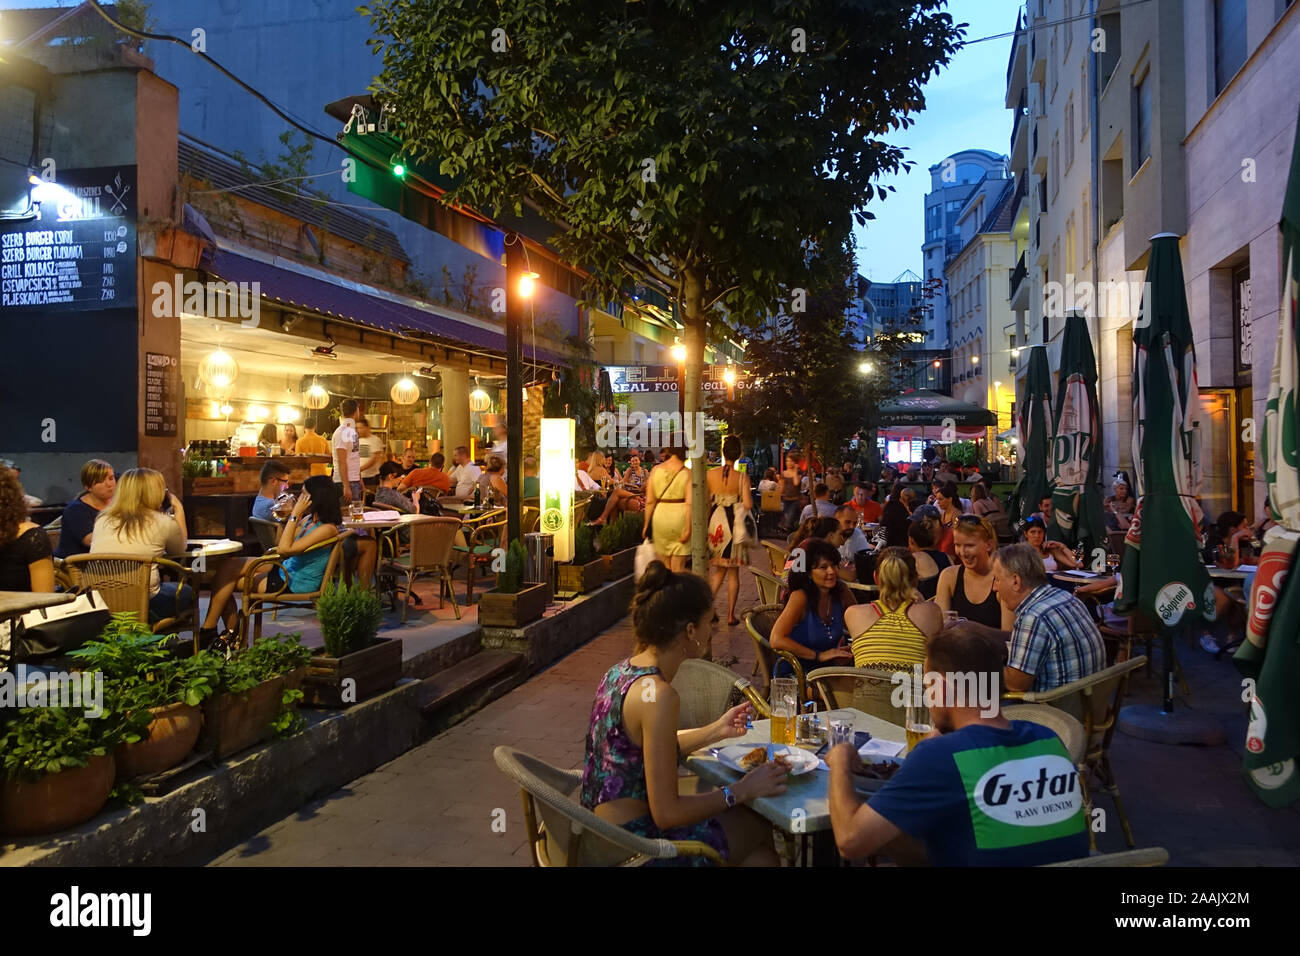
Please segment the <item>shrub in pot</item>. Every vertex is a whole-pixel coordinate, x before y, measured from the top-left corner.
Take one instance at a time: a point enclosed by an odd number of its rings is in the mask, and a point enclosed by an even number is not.
[[[315,603],[324,645],[324,652],[311,657],[303,683],[304,701],[310,704],[335,707],[354,703],[392,687],[401,676],[401,642],[376,637],[384,616],[383,602],[373,590],[330,581]]]
[[[643,524],[643,515],[635,512],[624,512],[600,529],[597,538],[598,548],[606,566],[606,580],[615,580],[632,573],[634,569],[635,549],[640,543]]]
[[[507,627],[516,628],[541,616],[550,600],[549,583],[525,583],[524,578],[526,559],[526,553],[522,540],[516,539],[510,545],[505,557],[505,569],[497,574],[496,587],[480,595],[478,607],[478,620],[481,626]]]
[[[574,545],[574,556],[571,563],[556,565],[558,590],[584,593],[601,586],[605,580],[605,563],[595,551],[595,529],[585,524],[579,524],[575,530]]]
[[[299,731],[304,722],[297,712],[297,704],[303,699],[302,680],[313,652],[301,644],[301,634],[274,635],[257,640],[252,646],[221,662],[218,679],[218,692],[204,701],[204,741],[219,760],[262,741],[271,735],[288,736]]]
[[[102,672],[106,695],[112,709],[134,722],[147,722],[138,741],[122,743],[114,754],[118,778],[128,779],[156,774],[177,764],[193,750],[201,728],[202,716],[199,705],[215,691],[221,658],[205,650],[186,658],[176,658],[165,648],[165,641],[176,635],[153,634],[147,625],[139,622],[133,612],[116,613],[99,638],[70,653],[82,670]]]
[[[54,707],[32,707],[17,711],[0,729],[0,832],[18,836],[31,836],[55,832],[81,823],[97,815],[109,798],[115,779],[114,750],[123,742],[138,739],[138,734],[123,715],[106,710],[97,717],[87,717],[84,710]]]

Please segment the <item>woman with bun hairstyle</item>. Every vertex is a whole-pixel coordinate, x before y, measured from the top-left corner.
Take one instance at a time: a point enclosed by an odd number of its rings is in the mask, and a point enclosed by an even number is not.
[[[852,637],[853,667],[889,670],[909,670],[916,664],[924,664],[926,641],[939,632],[943,624],[943,614],[933,602],[919,600],[918,586],[919,580],[914,556],[904,548],[885,548],[876,565],[875,580],[880,592],[879,599],[865,605],[854,605],[845,611],[845,626]]]
[[[748,703],[732,708],[705,728],[678,730],[679,698],[671,683],[682,661],[700,656],[716,619],[711,589],[704,578],[670,571],[662,562],[653,561],[641,577],[631,607],[635,636],[634,654],[611,667],[597,688],[586,745],[586,756],[580,802],[602,818],[645,838],[702,842],[740,865],[777,865],[769,824],[740,804],[786,790],[786,772],[780,765],[766,762],[729,787],[707,792],[679,792],[678,757],[743,733],[750,708]],[[683,857],[664,863],[705,864],[705,857]]]

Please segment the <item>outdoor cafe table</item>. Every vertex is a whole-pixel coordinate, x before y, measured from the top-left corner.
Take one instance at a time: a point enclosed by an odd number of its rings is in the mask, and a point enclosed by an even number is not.
[[[813,836],[813,857],[819,865],[828,865],[838,861],[831,829],[829,806],[829,771],[819,768],[801,775],[788,777],[786,793],[759,798],[750,802],[749,807],[787,834],[801,837],[805,866],[808,860],[807,837]],[[688,756],[686,766],[703,780],[716,786],[733,784],[743,776],[710,754],[709,750],[736,744],[764,745],[770,742],[770,720],[757,720],[744,736],[726,740]],[[865,731],[877,739],[896,742],[906,742],[905,728],[852,708],[842,708],[818,714],[828,726],[831,719],[852,719],[854,733]]]

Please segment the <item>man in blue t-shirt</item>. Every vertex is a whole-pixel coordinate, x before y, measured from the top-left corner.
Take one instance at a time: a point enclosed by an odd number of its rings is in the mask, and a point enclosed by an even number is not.
[[[928,642],[925,667],[927,698],[934,732],[915,747],[892,778],[864,804],[854,791],[853,774],[861,765],[853,746],[844,743],[829,752],[831,822],[840,853],[847,858],[862,858],[886,848],[896,855],[907,848],[903,835],[921,843],[932,866],[1031,866],[1088,856],[1088,845],[1083,794],[1077,771],[1058,736],[1042,725],[1005,719],[997,706],[1002,663],[1000,645],[959,624],[942,631]]]
[[[283,463],[270,460],[264,464],[260,474],[261,487],[258,495],[254,500],[250,516],[268,521],[274,520],[272,508],[276,500],[286,489],[290,475],[290,469]]]

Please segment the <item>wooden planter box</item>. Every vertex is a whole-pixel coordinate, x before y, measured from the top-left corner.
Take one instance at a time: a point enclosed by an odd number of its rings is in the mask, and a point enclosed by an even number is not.
[[[222,759],[261,742],[270,736],[272,721],[279,711],[284,690],[301,688],[307,667],[301,667],[260,684],[241,694],[223,693],[207,698],[203,704],[205,726],[203,734],[204,745],[212,750],[216,759]]]
[[[341,708],[359,702],[391,688],[401,678],[402,660],[402,641],[394,639],[375,638],[367,648],[336,658],[326,656],[322,650],[308,663],[303,680],[304,703],[308,705]],[[345,701],[345,680],[354,682],[349,689]]]
[[[606,579],[606,564],[604,558],[598,558],[593,561],[582,565],[563,563],[556,564],[557,580],[557,591],[584,593],[594,590],[604,584]]]
[[[189,495],[212,495],[235,494],[235,483],[233,477],[219,477],[184,479],[184,494]]]
[[[606,581],[613,581],[633,573],[635,566],[635,558],[636,548],[628,548],[601,557],[606,566]]]
[[[502,593],[494,589],[480,594],[478,604],[478,623],[482,626],[517,628],[540,617],[549,603],[551,595],[549,585],[540,583],[525,586],[519,592],[511,594]]]

